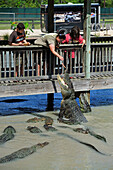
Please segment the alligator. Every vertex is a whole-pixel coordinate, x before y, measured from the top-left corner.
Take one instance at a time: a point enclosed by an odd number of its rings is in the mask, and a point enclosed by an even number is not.
[[[34,126],[35,127],[29,126],[28,125],[27,130],[28,130],[32,133],[42,133],[42,132],[38,127]]]
[[[3,144],[8,141],[14,138],[14,133],[16,133],[16,130],[11,126],[9,126],[5,128],[2,135],[0,137],[0,144]]]
[[[61,122],[68,124],[77,124],[82,122],[85,123],[87,122],[87,120],[80,109],[80,108],[77,103],[75,99],[76,97],[72,82],[71,81],[69,77],[69,75],[67,71],[65,71],[64,78],[61,78],[61,77],[58,73],[57,78],[57,79],[60,85],[62,96],[63,98],[61,102],[61,106],[59,114],[58,121]]]
[[[40,121],[45,121],[45,118],[43,117],[39,118],[36,117],[29,119],[25,122],[30,123],[36,123]]]
[[[45,119],[45,123],[43,127],[48,131],[57,131],[57,129],[56,128],[52,126],[53,122],[53,119],[49,117]]]
[[[39,143],[30,147],[26,148],[23,148],[15,152],[14,152],[11,154],[4,157],[0,158],[0,163],[4,163],[15,160],[16,159],[21,159],[27,156],[32,154],[38,150],[38,149],[42,148],[47,145],[49,144],[49,142],[45,142],[43,143]]]

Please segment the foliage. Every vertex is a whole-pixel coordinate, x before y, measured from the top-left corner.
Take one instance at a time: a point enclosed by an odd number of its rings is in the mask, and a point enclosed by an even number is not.
[[[29,26],[28,22],[26,22],[24,23],[25,29],[26,36],[27,35],[29,35],[28,28],[32,33],[33,31]],[[16,28],[18,23],[16,22],[12,22],[11,20],[11,27],[14,31]]]
[[[105,7],[110,7],[108,8],[113,7],[113,0],[105,0]],[[101,7],[104,7],[104,0],[101,2]]]
[[[14,31],[15,30],[17,26],[17,22],[12,22],[11,20],[10,24],[11,22],[11,27]]]
[[[3,39],[6,40],[8,40],[9,36],[9,34],[5,34],[4,36],[3,34]]]
[[[12,0],[14,1],[10,0],[0,0],[0,7],[4,7],[11,8],[9,7],[15,8],[13,7],[18,8],[25,8],[23,7],[27,8],[29,7],[33,8],[37,8],[40,7],[41,4],[48,4],[48,0]],[[107,7],[113,7],[113,0],[91,0],[91,2],[98,3],[100,3],[102,8],[103,6],[104,8],[104,4],[106,8]],[[54,0],[54,4],[66,4],[70,2],[73,3],[84,3],[84,0]],[[105,1],[105,4],[104,3]]]
[[[105,1],[105,7],[113,7],[113,0],[96,0],[91,0],[91,3],[100,3],[100,6],[103,7],[104,7],[104,1]],[[84,3],[84,0],[54,0],[55,5],[56,4],[61,4],[59,3],[66,4],[70,2],[74,4],[75,3]],[[43,0],[43,4],[48,4],[48,0]]]
[[[4,7],[11,8],[9,7],[16,8],[22,8],[24,7],[29,8],[27,7],[35,8],[40,7],[41,1],[33,0],[12,0],[14,1],[10,0],[0,0],[0,7]]]
[[[28,22],[25,22],[24,24],[26,32],[26,35],[30,33],[26,30],[29,29],[32,33],[33,31],[29,26]]]

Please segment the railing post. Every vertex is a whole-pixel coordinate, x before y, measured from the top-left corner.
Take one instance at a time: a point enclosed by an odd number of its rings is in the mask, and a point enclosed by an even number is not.
[[[86,28],[85,31],[86,29],[85,35],[86,33],[86,50],[85,65],[85,76],[88,80],[90,77],[90,52],[91,54],[90,47],[90,36],[91,22],[91,0],[87,0],[89,1],[84,1],[84,5],[85,11],[84,10],[85,15],[84,13],[85,17]]]

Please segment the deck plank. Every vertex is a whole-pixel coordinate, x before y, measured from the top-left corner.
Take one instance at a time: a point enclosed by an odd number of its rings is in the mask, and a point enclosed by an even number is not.
[[[24,78],[22,79],[16,79],[6,80],[8,79],[2,80],[0,78],[0,97],[17,96],[31,95],[38,94],[55,93],[60,93],[61,91],[59,84],[57,80],[58,79],[51,80],[47,79],[43,80]],[[108,89],[113,88],[113,74],[111,73],[99,73],[96,75],[95,73],[93,76],[92,74],[90,79],[86,79],[82,77],[78,76],[77,78],[75,77],[72,79],[71,80],[73,84],[74,89],[76,92],[81,91],[85,91],[101,89]]]

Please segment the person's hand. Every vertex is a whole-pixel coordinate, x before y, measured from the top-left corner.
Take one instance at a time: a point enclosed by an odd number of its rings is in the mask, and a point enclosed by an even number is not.
[[[62,61],[65,59],[61,56],[59,56],[59,59]]]
[[[83,48],[84,44],[83,43],[81,47]]]
[[[27,41],[28,45],[32,45],[30,44],[32,43],[28,42]]]
[[[19,42],[19,46],[23,46],[25,45],[21,42]]]
[[[26,42],[25,41],[24,46],[28,46],[31,45],[30,42]]]
[[[82,49],[85,44],[85,40],[83,40]]]
[[[62,66],[66,69],[66,67],[62,62]]]

